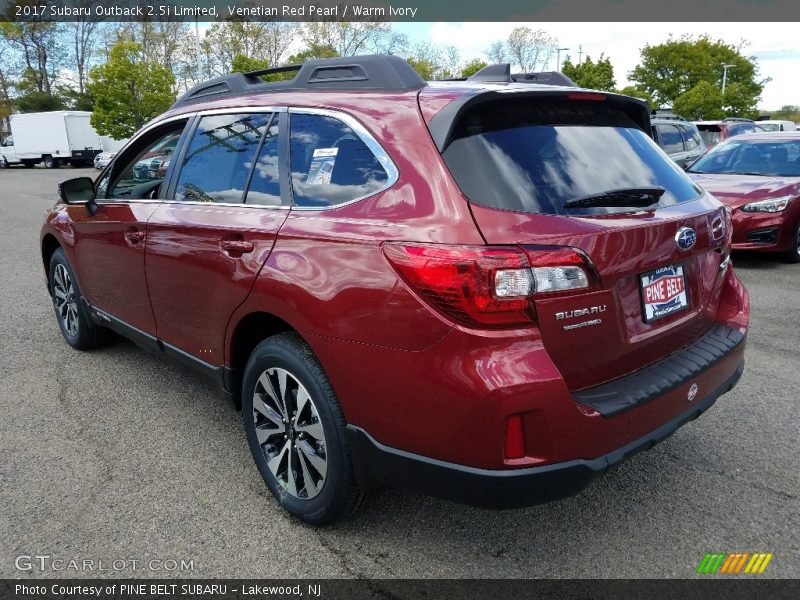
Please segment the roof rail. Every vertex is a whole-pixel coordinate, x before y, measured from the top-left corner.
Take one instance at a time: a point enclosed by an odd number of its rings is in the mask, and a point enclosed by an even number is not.
[[[673,114],[661,114],[651,113],[651,119],[655,119],[672,120],[677,121],[688,122],[688,120],[681,116]]]
[[[576,83],[568,77],[562,73],[553,71],[548,72],[526,73],[511,73],[509,62],[489,65],[478,71],[468,78],[454,79],[463,81],[474,82],[497,83],[532,83],[544,85],[553,85],[560,86],[577,87]]]
[[[411,65],[399,57],[387,55],[367,55],[305,61],[302,65],[282,66],[244,73],[234,73],[206,81],[191,88],[172,105],[171,109],[198,102],[221,99],[246,94],[293,90],[390,90],[407,91],[420,89],[426,85]],[[264,82],[260,76],[297,71],[294,78],[284,81]]]

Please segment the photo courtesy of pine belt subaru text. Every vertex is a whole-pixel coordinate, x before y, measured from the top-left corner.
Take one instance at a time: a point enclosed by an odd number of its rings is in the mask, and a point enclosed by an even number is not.
[[[197,85],[132,138],[96,179],[66,180],[40,234],[43,262],[58,324],[67,343],[80,350],[96,349],[114,332],[212,378],[242,412],[248,445],[266,485],[281,505],[298,519],[319,525],[337,522],[353,513],[372,488],[399,486],[478,507],[516,508],[574,495],[612,466],[657,443],[701,414],[736,384],[743,371],[750,302],[730,263],[731,212],[689,178],[652,140],[648,106],[635,98],[578,88],[560,73],[512,74],[508,65],[490,65],[467,79],[425,83],[404,60],[387,55],[308,61],[301,66],[230,75]],[[280,74],[288,78],[267,83],[261,76]]]

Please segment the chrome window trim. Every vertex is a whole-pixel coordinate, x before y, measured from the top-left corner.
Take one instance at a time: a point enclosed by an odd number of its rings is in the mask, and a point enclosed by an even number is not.
[[[279,113],[318,115],[337,119],[349,127],[370,150],[387,173],[387,181],[380,189],[349,201],[323,207],[301,207],[294,204],[287,206],[275,206],[240,203],[225,203],[190,201],[179,201],[172,199],[104,199],[97,202],[154,203],[193,206],[212,206],[257,209],[309,211],[315,212],[341,208],[381,193],[394,185],[399,180],[399,170],[388,154],[367,129],[354,117],[340,110],[277,106],[261,106],[255,107],[240,106],[209,109],[184,113],[149,123],[136,133],[124,147],[118,151],[117,156],[123,153],[129,146],[153,129],[174,121],[212,115],[236,114]],[[288,155],[289,166],[291,170],[291,157]],[[103,176],[105,169],[98,178]]]
[[[288,110],[289,114],[305,114],[329,117],[340,121],[349,127],[370,150],[387,173],[387,180],[383,187],[370,193],[348,201],[323,207],[308,207],[298,206],[293,202],[291,206],[291,210],[302,211],[325,211],[350,205],[383,192],[393,186],[399,180],[399,172],[395,164],[383,148],[366,128],[353,116],[338,110],[297,107],[290,107]],[[291,171],[291,156],[289,156],[289,168]],[[289,128],[289,134],[291,137],[291,118]],[[290,171],[290,184],[292,179]]]

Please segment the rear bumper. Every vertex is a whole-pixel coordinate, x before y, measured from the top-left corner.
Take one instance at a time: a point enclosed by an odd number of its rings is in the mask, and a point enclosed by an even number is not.
[[[684,424],[698,417],[714,404],[716,400],[735,386],[744,371],[743,359],[734,372],[713,391],[700,399],[687,410],[645,435],[594,459],[581,459],[531,468],[499,470],[479,469],[429,458],[382,445],[361,428],[350,425],[347,432],[358,479],[363,486],[384,485],[409,489],[460,503],[486,508],[503,509],[517,508],[556,500],[577,494],[599,475],[637,453],[649,449],[672,434]]]

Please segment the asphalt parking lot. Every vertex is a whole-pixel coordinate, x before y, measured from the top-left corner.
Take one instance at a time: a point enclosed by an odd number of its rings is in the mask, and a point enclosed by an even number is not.
[[[45,287],[37,240],[45,209],[54,203],[57,182],[92,170],[0,170],[0,553],[0,577],[89,576],[92,572],[17,570],[14,559],[21,555],[48,555],[54,558],[105,561],[192,561],[193,571],[112,570],[93,575],[228,577],[691,577],[706,551],[774,552],[766,577],[800,577],[800,293],[800,265],[787,265],[769,256],[734,255],[735,268],[750,290],[753,311],[745,374],[738,387],[704,415],[650,451],[633,458],[573,499],[523,510],[494,513],[394,490],[383,491],[355,518],[334,528],[315,530],[290,519],[274,503],[253,465],[238,414],[204,381],[121,340],[90,354],[71,350],[61,337]]]

